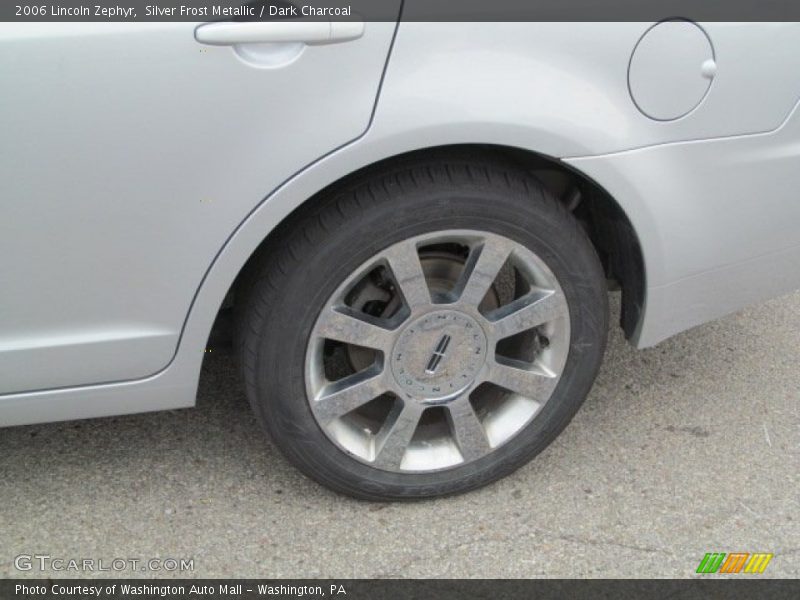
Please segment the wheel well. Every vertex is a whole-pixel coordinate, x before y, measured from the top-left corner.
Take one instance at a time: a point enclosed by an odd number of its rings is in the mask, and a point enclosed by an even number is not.
[[[642,312],[645,292],[645,274],[641,247],[631,223],[617,202],[597,183],[558,160],[523,149],[491,145],[459,145],[428,148],[384,159],[352,173],[331,184],[310,198],[283,220],[265,239],[239,273],[227,296],[211,337],[221,339],[228,336],[223,332],[229,319],[225,311],[233,306],[247,267],[261,254],[269,251],[270,242],[279,237],[322,198],[357,179],[368,177],[375,171],[405,163],[417,163],[444,156],[467,156],[473,160],[482,156],[495,159],[500,157],[537,176],[551,193],[563,202],[585,229],[599,256],[611,286],[622,289],[622,305],[620,324],[628,338],[632,336]]]
[[[563,202],[585,229],[599,256],[612,289],[619,288],[622,292],[620,323],[627,338],[632,337],[643,311],[646,285],[643,254],[637,235],[628,217],[616,201],[605,189],[582,173],[558,160],[515,148],[499,148],[498,151],[527,170],[535,174],[552,193]]]

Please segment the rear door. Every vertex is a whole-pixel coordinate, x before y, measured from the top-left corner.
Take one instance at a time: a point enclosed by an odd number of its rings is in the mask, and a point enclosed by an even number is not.
[[[368,127],[396,23],[373,23],[335,30],[306,29],[299,37],[256,29],[250,24],[197,31],[204,44],[195,39],[196,23],[138,23],[0,23],[0,378],[0,394],[141,378],[162,370],[173,357],[190,303],[216,253],[247,214],[281,183],[314,160],[361,135]]]

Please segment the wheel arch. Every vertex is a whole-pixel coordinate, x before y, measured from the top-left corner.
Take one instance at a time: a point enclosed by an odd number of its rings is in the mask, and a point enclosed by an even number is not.
[[[460,143],[422,147],[384,157],[348,168],[336,169],[342,164],[327,157],[296,175],[275,191],[248,215],[220,251],[200,284],[187,317],[173,366],[184,376],[191,376],[196,385],[208,340],[221,309],[229,303],[235,303],[236,290],[249,263],[268,250],[271,242],[300,215],[311,208],[323,196],[352,180],[365,177],[389,164],[424,161],[428,158],[467,154],[473,160],[482,156],[514,162],[518,167],[535,173],[550,191],[565,203],[585,228],[600,257],[609,278],[619,282],[623,295],[620,323],[629,339],[633,337],[643,311],[646,288],[643,251],[633,225],[623,209],[605,189],[580,171],[555,158],[520,147],[497,144],[466,144]]]
[[[500,158],[536,175],[550,192],[566,205],[586,230],[610,279],[621,288],[623,296],[620,324],[628,338],[632,337],[642,312],[646,287],[642,249],[632,224],[623,209],[605,189],[585,174],[557,159],[517,147],[492,144],[452,144],[418,149],[381,159],[345,175],[329,184],[302,203],[278,223],[253,252],[231,284],[228,295],[235,293],[239,281],[248,264],[268,249],[271,240],[281,235],[281,231],[291,227],[292,221],[314,207],[315,203],[349,182],[369,177],[371,173],[393,166],[423,163],[429,159],[447,157],[467,157],[473,160],[482,158]]]

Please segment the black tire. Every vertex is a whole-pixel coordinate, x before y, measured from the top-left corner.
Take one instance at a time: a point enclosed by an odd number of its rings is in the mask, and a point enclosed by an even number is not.
[[[564,429],[584,400],[594,381],[605,350],[608,317],[607,292],[603,270],[591,242],[575,219],[535,178],[506,161],[445,157],[384,167],[334,190],[286,222],[248,267],[237,295],[237,345],[248,397],[260,422],[286,457],[308,476],[333,490],[367,500],[393,500],[440,496],[474,489],[504,477],[536,456]],[[409,474],[378,470],[352,458],[332,443],[317,424],[306,397],[304,365],[307,343],[319,311],[331,294],[353,270],[387,246],[414,235],[441,229],[477,229],[500,234],[534,251],[554,273],[567,299],[570,320],[569,351],[560,381],[539,414],[515,437],[480,459],[447,470]]]

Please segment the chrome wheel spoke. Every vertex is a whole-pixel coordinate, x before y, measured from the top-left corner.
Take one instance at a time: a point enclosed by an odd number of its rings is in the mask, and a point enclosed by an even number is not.
[[[408,305],[412,309],[431,303],[430,292],[420,260],[416,244],[408,242],[395,245],[384,253],[386,259],[402,295]]]
[[[489,315],[495,340],[499,340],[536,327],[567,314],[567,307],[565,299],[561,293],[553,291],[547,291],[528,294],[498,309]]]
[[[324,423],[327,423],[352,411],[357,409],[386,392],[387,387],[383,370],[376,374],[360,372],[349,376],[343,379],[329,384],[323,388],[318,398],[314,400],[313,407],[316,417]]]
[[[538,368],[525,368],[528,366],[520,362],[518,366],[512,366],[494,361],[491,365],[486,376],[485,380],[505,389],[541,403],[547,400],[551,394],[557,382],[557,377],[553,374]]]
[[[366,315],[347,314],[344,309],[327,307],[320,316],[316,334],[323,338],[375,349],[385,353],[389,351],[392,341],[392,335],[391,331],[366,320]]]
[[[374,464],[379,467],[392,470],[399,470],[403,458],[417,428],[423,409],[419,404],[408,401],[402,403],[402,407],[392,411],[376,439],[376,455]]]
[[[458,299],[460,303],[472,306],[478,306],[481,302],[496,279],[511,253],[513,245],[510,241],[497,238],[487,238],[480,247],[473,250],[468,258],[462,277],[462,289]]]
[[[492,450],[484,428],[477,416],[466,394],[462,397],[448,405],[448,415],[451,427],[456,443],[465,462],[479,458]]]

